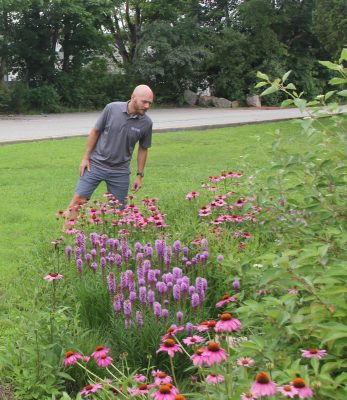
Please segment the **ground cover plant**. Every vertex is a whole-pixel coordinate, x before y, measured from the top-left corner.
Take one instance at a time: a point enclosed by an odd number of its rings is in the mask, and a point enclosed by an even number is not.
[[[225,399],[286,398],[344,399],[346,395],[346,267],[345,201],[346,196],[346,122],[340,115],[324,120],[313,115],[301,122],[302,135],[276,132],[273,146],[267,149],[263,139],[252,143],[260,155],[250,157],[255,163],[237,157],[233,163],[223,158],[223,167],[218,168],[215,149],[208,148],[213,163],[192,162],[187,184],[172,189],[164,174],[159,201],[154,190],[142,198],[129,198],[126,210],[121,212],[113,198],[99,194],[94,201],[85,205],[79,219],[70,223],[71,229],[66,234],[47,239],[38,248],[29,268],[20,270],[22,280],[35,287],[33,300],[21,305],[22,315],[16,314],[17,330],[18,338],[11,337],[15,345],[6,342],[1,360],[7,373],[4,383],[15,386],[17,398],[152,398],[156,399],[213,398]],[[259,74],[263,86],[270,85],[270,91],[280,90],[289,91],[295,104],[304,109],[308,105],[287,80],[289,75],[273,81],[263,74]],[[346,79],[343,63],[347,57],[343,50],[340,63],[324,64],[343,75],[335,83],[344,84]],[[217,141],[222,155],[226,144],[236,145],[235,138],[225,138],[226,129],[222,135],[209,132]],[[168,135],[161,137],[165,158],[170,156]],[[173,182],[179,182],[185,174],[175,167]],[[27,332],[27,337],[20,340],[18,332]],[[325,102],[331,94],[316,99]],[[24,330],[23,317],[30,329]],[[180,147],[186,138],[172,135],[181,140]],[[201,157],[204,152],[202,145],[198,150]],[[196,144],[193,132],[189,140]],[[330,106],[336,111],[338,104]]]

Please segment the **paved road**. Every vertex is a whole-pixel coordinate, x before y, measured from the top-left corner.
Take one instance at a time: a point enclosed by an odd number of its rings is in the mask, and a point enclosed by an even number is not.
[[[289,119],[302,117],[302,114],[296,109],[241,108],[237,109],[197,108],[174,108],[170,109],[153,109],[148,112],[152,119],[154,132],[162,132],[182,130],[203,129],[269,121]],[[7,116],[0,116],[0,143],[2,144],[47,139],[55,139],[76,136],[86,136],[94,124],[100,112],[88,112],[86,113],[54,114],[31,116],[24,115],[20,116],[13,115]]]

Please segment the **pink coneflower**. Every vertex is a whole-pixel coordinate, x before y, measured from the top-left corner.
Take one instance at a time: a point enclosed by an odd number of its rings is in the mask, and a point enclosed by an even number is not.
[[[175,400],[175,397],[178,393],[179,392],[177,388],[174,386],[170,384],[166,384],[159,387],[158,391],[155,392],[151,394],[151,397],[155,398],[153,399],[156,400]]]
[[[291,382],[291,385],[297,390],[299,398],[303,399],[305,398],[309,398],[313,396],[313,392],[311,388],[307,386],[305,382],[302,378],[298,377]]]
[[[151,384],[147,385],[148,384],[142,384],[137,387],[139,388],[134,389],[128,388],[128,392],[130,393],[132,397],[139,395],[145,395],[149,393],[149,390],[155,385]]]
[[[315,358],[320,359],[326,355],[327,354],[326,350],[320,350],[313,348],[312,349],[306,350],[301,350],[302,354],[302,357],[307,358]]]
[[[67,366],[72,365],[76,363],[78,359],[82,359],[83,356],[79,353],[77,352],[69,351],[65,353],[67,354],[66,355],[64,361],[63,360],[64,366]]]
[[[211,210],[210,207],[203,206],[199,211],[199,216],[204,217],[208,216],[211,214]]]
[[[91,358],[92,357],[95,359],[99,358],[104,355],[107,355],[109,353],[110,349],[103,346],[97,346],[96,349],[96,351],[91,354]]]
[[[255,361],[251,358],[247,357],[242,357],[237,360],[237,365],[245,367],[250,367],[254,362]]]
[[[196,335],[188,337],[182,340],[187,346],[191,345],[195,345],[196,344],[204,341],[204,338],[200,336]]]
[[[50,273],[44,277],[45,280],[49,282],[51,282],[57,280],[63,279],[63,275],[62,275],[58,273]]]
[[[197,366],[201,366],[201,367],[207,364],[207,361],[205,356],[206,350],[205,348],[198,348],[195,352],[191,357],[193,364],[193,365]]]
[[[241,325],[240,321],[232,316],[231,314],[227,313],[223,313],[220,317],[220,319],[216,324],[215,328],[214,328],[217,333],[235,331],[237,331],[241,329]]]
[[[291,385],[285,385],[281,387],[280,387],[277,389],[279,393],[281,393],[285,396],[287,397],[294,398],[298,393],[297,389]]]
[[[205,381],[209,384],[217,384],[224,381],[225,380],[224,376],[217,373],[210,373],[205,379]]]
[[[90,384],[86,386],[85,386],[81,392],[79,393],[83,396],[84,395],[88,395],[96,392],[104,385],[100,384]]]
[[[224,349],[220,347],[219,343],[215,342],[209,342],[206,350],[204,354],[204,356],[206,359],[206,363],[210,366],[223,361],[227,359],[227,355]]]
[[[255,398],[251,392],[244,392],[246,393],[242,393],[240,397],[241,399],[242,400],[254,400]]]
[[[159,370],[157,370],[152,372],[152,376],[154,377],[154,381],[155,385],[161,385],[165,384],[170,383],[172,382],[172,378],[165,373]]]
[[[207,331],[215,327],[216,325],[216,321],[212,320],[208,320],[210,321],[204,321],[199,324],[196,328],[199,332],[202,332]]]
[[[190,201],[191,200],[199,196],[200,193],[198,192],[192,191],[194,192],[190,192],[186,195],[186,199]]]
[[[175,353],[178,352],[182,352],[182,348],[175,342],[175,340],[168,338],[162,343],[157,351],[157,353],[162,351],[167,352],[170,357],[174,357]]]
[[[105,368],[110,364],[112,363],[113,359],[110,357],[106,355],[108,354],[103,354],[103,355],[97,358],[96,357],[96,362],[99,367]]]
[[[270,380],[270,378],[267,373],[263,371],[258,374],[257,374],[255,382],[252,385],[250,390],[254,397],[255,398],[261,397],[264,396],[271,396],[275,394],[276,392],[276,384]]]
[[[140,383],[142,383],[146,381],[147,379],[145,375],[141,374],[135,374],[133,378],[135,382]]]
[[[215,304],[217,308],[221,307],[226,304],[231,302],[235,302],[236,301],[235,297],[231,296],[227,294],[223,296],[222,300],[221,300]]]

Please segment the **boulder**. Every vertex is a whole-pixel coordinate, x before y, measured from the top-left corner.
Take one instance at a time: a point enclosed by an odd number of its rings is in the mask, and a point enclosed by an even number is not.
[[[187,103],[192,106],[197,104],[198,99],[198,95],[192,91],[188,89],[184,91],[183,95],[186,102]]]
[[[261,101],[259,96],[257,95],[251,95],[246,98],[247,105],[254,107],[261,107]]]
[[[228,100],[224,98],[214,97],[212,97],[212,104],[214,107],[221,108],[230,108],[231,106],[231,101]]]
[[[206,107],[212,106],[212,96],[205,96],[201,95],[203,96],[199,96],[198,102],[199,106]]]

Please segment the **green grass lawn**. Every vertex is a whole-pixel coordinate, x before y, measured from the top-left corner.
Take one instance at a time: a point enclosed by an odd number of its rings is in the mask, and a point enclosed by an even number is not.
[[[55,213],[67,206],[73,192],[78,176],[78,168],[85,144],[85,138],[74,138],[62,140],[52,141],[51,140],[0,146],[0,155],[1,222],[0,229],[0,265],[2,273],[2,284],[6,284],[16,279],[18,266],[23,264],[39,240],[49,241],[61,235],[61,221],[56,220]],[[218,174],[223,170],[244,170],[248,168],[245,172],[251,174],[261,168],[264,177],[269,170],[271,158],[271,145],[274,131],[279,128],[282,135],[295,138],[294,151],[305,146],[305,137],[299,134],[300,128],[298,124],[292,121],[266,124],[258,124],[211,130],[154,134],[152,148],[149,155],[143,187],[138,197],[153,196],[161,198],[161,205],[170,204],[170,210],[174,209],[175,199],[182,199],[188,191],[199,190],[201,181],[211,174]],[[93,196],[97,197],[107,190],[103,184]]]

